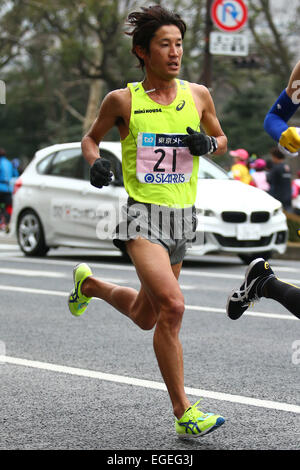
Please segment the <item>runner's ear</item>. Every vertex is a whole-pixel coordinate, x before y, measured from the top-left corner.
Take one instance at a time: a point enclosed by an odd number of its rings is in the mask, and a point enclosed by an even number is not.
[[[144,60],[147,54],[145,49],[141,46],[140,45],[136,45],[134,49],[134,51],[136,54],[140,59]]]

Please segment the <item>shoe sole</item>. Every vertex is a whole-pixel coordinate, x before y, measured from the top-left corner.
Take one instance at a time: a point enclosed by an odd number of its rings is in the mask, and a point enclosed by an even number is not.
[[[202,432],[197,434],[177,434],[178,438],[181,439],[193,439],[201,437],[210,433],[222,426],[225,422],[225,419],[220,417],[220,418],[217,419],[216,423],[209,428]]]
[[[245,274],[245,277],[243,282],[246,283],[247,278],[251,270],[258,262],[263,261],[265,262],[266,261],[262,258],[259,258],[255,259],[249,264]],[[233,289],[228,297],[226,307],[226,312],[227,316],[231,319],[228,312],[228,309],[230,301],[233,295],[236,291],[238,289]]]
[[[82,264],[87,264],[85,263],[78,263],[78,264],[74,266],[73,271],[73,277],[74,287],[75,285],[75,273],[77,268]],[[69,302],[70,294],[69,295],[67,300],[68,308],[70,312],[73,316],[78,316],[73,314],[70,308]],[[92,276],[93,274],[89,275],[91,276],[87,276],[87,278]],[[79,316],[81,316],[80,314]],[[71,292],[72,294],[72,291]]]

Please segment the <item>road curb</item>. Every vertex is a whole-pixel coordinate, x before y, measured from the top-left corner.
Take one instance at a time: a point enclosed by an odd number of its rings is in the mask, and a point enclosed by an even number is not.
[[[297,243],[289,242],[287,246],[286,252],[283,254],[274,254],[272,257],[272,259],[282,259],[293,260],[297,261],[300,260],[300,243]]]

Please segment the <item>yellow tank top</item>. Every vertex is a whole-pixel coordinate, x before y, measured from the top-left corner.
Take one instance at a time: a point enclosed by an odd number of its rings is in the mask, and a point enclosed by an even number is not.
[[[194,102],[188,82],[176,79],[177,87],[177,96],[170,105],[161,105],[151,99],[144,89],[141,83],[128,83],[132,98],[131,112],[128,136],[122,142],[122,166],[125,189],[130,197],[137,201],[172,207],[185,207],[193,205],[196,199],[199,158],[191,156],[190,152],[181,140],[182,134],[187,135],[186,128],[189,126],[195,130],[200,130],[200,124],[199,115]]]

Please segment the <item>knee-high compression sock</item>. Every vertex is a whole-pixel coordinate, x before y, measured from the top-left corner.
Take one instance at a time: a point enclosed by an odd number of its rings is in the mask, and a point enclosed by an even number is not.
[[[262,288],[262,295],[267,298],[270,298],[278,302],[298,318],[300,319],[300,288],[282,281],[275,277],[270,277],[264,284]]]

